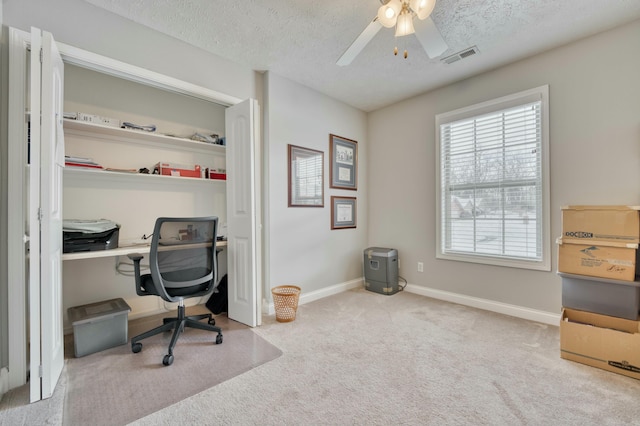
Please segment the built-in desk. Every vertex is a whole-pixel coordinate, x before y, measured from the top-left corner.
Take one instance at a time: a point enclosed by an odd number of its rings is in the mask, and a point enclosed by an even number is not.
[[[75,278],[79,282],[85,282],[84,286],[66,287],[64,299],[64,313],[70,307],[79,306],[98,301],[122,297],[132,309],[128,319],[134,319],[163,312],[155,298],[139,297],[134,293],[133,278],[133,266],[130,260],[120,257],[136,253],[147,256],[150,252],[151,244],[129,244],[113,249],[68,253],[62,255],[62,261],[79,261],[77,262],[64,262],[63,268],[69,277]],[[218,253],[218,281],[227,274],[227,240],[216,241],[216,246]],[[205,243],[159,246],[159,250],[176,250],[192,248]],[[206,298],[192,299],[191,303],[202,304],[206,302]],[[112,271],[115,265],[116,276],[107,271]],[[70,324],[66,324],[67,332],[70,332]],[[78,262],[86,258],[88,262]],[[94,284],[93,281],[99,281],[100,284]],[[96,275],[96,270],[98,278],[90,278]]]
[[[71,253],[64,253],[62,256],[62,260],[74,260],[110,257],[124,256],[135,253],[146,254],[150,253],[150,244],[138,244],[136,245],[124,246],[113,249],[94,251],[90,251]],[[227,247],[227,241],[216,241],[216,247]],[[172,246],[174,250],[176,246]]]

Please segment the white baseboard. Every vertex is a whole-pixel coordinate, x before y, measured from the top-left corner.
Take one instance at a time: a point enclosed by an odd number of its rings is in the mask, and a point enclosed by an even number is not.
[[[538,310],[470,296],[429,288],[412,284],[408,284],[405,288],[404,291],[436,299],[459,304],[515,317],[559,327],[561,314]],[[307,303],[345,291],[358,287],[363,285],[363,278],[350,281],[332,286],[308,293],[302,292],[299,301],[299,305]],[[270,300],[266,313],[269,315],[275,315],[274,303]]]
[[[0,369],[0,402],[1,400],[4,395],[9,389],[9,373],[7,368],[4,368]]]
[[[465,295],[409,284],[406,286],[405,291],[436,299],[481,309],[511,316],[555,326],[559,326],[561,314],[537,310],[524,307]]]
[[[363,279],[361,278],[338,284],[318,290],[309,293],[301,292],[298,304],[300,305],[314,301],[358,287],[363,285]],[[275,310],[273,302],[269,301],[266,314],[271,315],[275,315]]]

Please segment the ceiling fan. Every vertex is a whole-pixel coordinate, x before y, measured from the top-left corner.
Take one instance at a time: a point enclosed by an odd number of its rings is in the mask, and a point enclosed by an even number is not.
[[[350,64],[379,31],[383,26],[389,28],[396,26],[395,36],[399,37],[409,35],[414,33],[423,47],[429,58],[440,56],[448,47],[430,16],[437,0],[379,0],[382,4],[377,15],[338,60],[336,65],[343,66]],[[403,57],[407,58],[408,53],[405,49]],[[414,26],[414,17],[418,17]],[[397,55],[397,46],[393,53]]]

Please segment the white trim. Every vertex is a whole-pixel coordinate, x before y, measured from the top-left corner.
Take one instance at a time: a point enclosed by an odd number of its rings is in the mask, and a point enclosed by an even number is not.
[[[264,276],[263,268],[264,264],[263,260],[263,256],[265,252],[263,244],[263,231],[264,227],[263,208],[262,204],[264,199],[262,181],[263,175],[263,157],[264,151],[262,145],[262,112],[258,100],[253,100],[254,106],[254,117],[252,129],[254,134],[254,153],[253,164],[255,168],[254,183],[254,200],[256,204],[254,215],[255,215],[255,243],[256,290],[256,326],[262,326],[262,311],[264,296],[263,280]]]
[[[555,326],[559,326],[560,322],[561,314],[537,310],[515,305],[508,304],[491,300],[474,297],[425,287],[412,284],[405,286],[405,291],[424,296],[436,299],[498,313]]]
[[[308,303],[346,291],[356,288],[363,285],[364,280],[362,277],[357,279],[327,287],[309,293],[301,292],[298,305],[300,305]],[[269,315],[275,315],[275,309],[272,299],[268,305],[268,309],[264,312]]]
[[[271,227],[270,212],[270,200],[268,191],[270,179],[270,175],[269,154],[271,150],[270,145],[269,109],[270,101],[269,91],[270,87],[268,78],[270,73],[268,71],[262,74],[263,100],[263,107],[261,108],[262,138],[261,156],[262,162],[262,181],[263,185],[260,189],[261,193],[262,225],[262,272],[263,278],[261,292],[262,296],[261,303],[261,313],[268,313],[273,307],[273,303],[270,304],[271,272],[270,264],[271,242],[270,231]]]
[[[551,271],[551,266],[543,261],[532,261],[516,259],[511,259],[504,257],[486,255],[485,256],[478,254],[469,255],[452,253],[443,254],[441,253],[437,253],[435,258],[450,261],[458,261],[488,265],[525,269],[545,271]],[[543,241],[546,241],[545,237],[543,235]],[[546,256],[545,252],[542,257]]]

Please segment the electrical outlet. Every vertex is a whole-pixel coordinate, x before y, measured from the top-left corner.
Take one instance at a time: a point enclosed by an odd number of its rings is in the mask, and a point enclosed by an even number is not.
[[[417,267],[417,271],[420,272],[424,272],[424,266],[423,262],[418,262]]]

